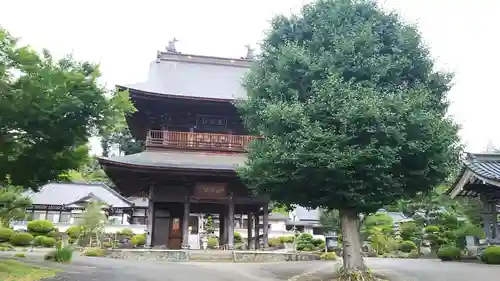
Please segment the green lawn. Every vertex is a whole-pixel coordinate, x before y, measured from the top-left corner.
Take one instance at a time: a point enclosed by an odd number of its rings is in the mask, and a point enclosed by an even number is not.
[[[53,269],[45,268],[36,266],[13,260],[0,260],[0,281],[33,281],[55,276],[57,270]]]

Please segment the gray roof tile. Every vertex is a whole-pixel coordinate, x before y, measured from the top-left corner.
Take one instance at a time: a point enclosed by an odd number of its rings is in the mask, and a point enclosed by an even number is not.
[[[476,154],[468,153],[466,158],[464,161],[465,166],[473,172],[479,176],[492,180],[500,180],[500,154],[490,154],[492,153],[484,154]]]
[[[66,205],[80,200],[83,198],[88,197],[90,193],[97,198],[101,199],[106,204],[113,207],[129,207],[133,204],[118,193],[104,184],[68,183],[48,183],[40,188],[39,192],[31,194],[30,197],[33,203],[39,205]]]
[[[106,158],[99,158],[99,161],[103,164],[107,163],[123,165],[134,165],[146,167],[159,168],[197,169],[235,171],[237,167],[244,164],[246,159],[246,155],[236,153],[232,154],[228,154],[209,152],[190,152],[169,150],[171,151],[145,151],[140,153],[123,156],[118,156]]]
[[[251,62],[245,60],[221,58],[210,57],[182,54],[160,53],[160,57],[155,61],[151,62],[147,80],[141,83],[121,86],[131,89],[146,92],[169,95],[189,97],[223,99],[232,100],[245,97],[246,93],[241,83],[244,75],[248,68]]]

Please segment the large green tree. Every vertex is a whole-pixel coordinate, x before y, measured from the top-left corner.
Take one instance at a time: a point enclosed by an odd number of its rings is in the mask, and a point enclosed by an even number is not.
[[[34,189],[46,182],[57,178],[61,173],[70,169],[76,169],[87,159],[88,149],[87,145],[89,137],[96,135],[122,117],[124,113],[134,109],[126,92],[110,92],[98,81],[100,74],[98,65],[83,61],[76,61],[70,56],[55,60],[46,49],[40,54],[27,46],[20,46],[17,39],[13,37],[5,30],[0,28],[0,183],[9,176],[13,184]]]
[[[427,191],[444,181],[450,168],[456,164],[459,149],[456,125],[445,116],[448,106],[446,95],[450,88],[451,74],[435,72],[433,62],[416,28],[403,22],[396,14],[383,11],[371,0],[320,0],[304,7],[299,15],[277,17],[272,20],[271,27],[261,45],[261,52],[244,81],[249,96],[238,104],[246,127],[253,133],[263,137],[250,145],[246,165],[239,170],[242,179],[259,193],[282,203],[339,210],[343,240],[345,273],[366,269],[360,253],[361,245],[359,230],[361,213],[370,213],[399,199]]]

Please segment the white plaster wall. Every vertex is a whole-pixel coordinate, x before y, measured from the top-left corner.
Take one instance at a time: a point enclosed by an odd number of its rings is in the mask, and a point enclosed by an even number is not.
[[[115,233],[124,229],[131,229],[134,233],[135,234],[140,234],[145,233],[147,228],[146,225],[106,225],[105,228],[105,232],[108,233]],[[54,227],[58,228],[60,232],[64,232],[69,228],[76,225],[70,223],[66,224],[60,223],[56,223],[55,222]],[[11,225],[14,230],[27,230],[27,222],[16,222]]]

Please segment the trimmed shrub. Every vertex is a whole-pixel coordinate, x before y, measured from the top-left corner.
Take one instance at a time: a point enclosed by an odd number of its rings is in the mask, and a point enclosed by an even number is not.
[[[131,239],[132,246],[133,245],[137,247],[138,246],[144,246],[146,241],[146,235],[144,234],[137,234],[139,235],[134,235]]]
[[[52,237],[45,237],[41,240],[41,244],[42,246],[50,248],[55,246],[56,242],[56,239]]]
[[[452,246],[442,246],[437,252],[437,257],[443,261],[448,261],[459,260],[461,257],[461,251],[459,248]]]
[[[243,240],[241,234],[237,232],[235,232],[234,235],[234,243],[236,244],[243,243]]]
[[[215,249],[217,247],[218,243],[218,239],[215,237],[209,237],[207,243],[207,248],[211,249]]]
[[[312,235],[307,233],[303,233],[297,238],[296,243],[297,241],[297,250],[302,251],[311,251],[315,249],[314,240]]]
[[[320,259],[323,260],[337,260],[338,257],[337,256],[335,252],[329,252],[321,254]]]
[[[14,248],[10,243],[4,242],[2,243],[0,243],[0,248],[5,250],[2,251],[7,251],[14,250]]]
[[[412,241],[406,240],[408,241],[403,241],[399,246],[399,250],[405,253],[409,253],[417,249],[417,245]]]
[[[105,256],[105,250],[98,248],[88,248],[84,250],[83,254],[84,256],[95,257],[101,257]]]
[[[134,232],[130,229],[123,229],[117,234],[124,236],[130,237],[134,236]]]
[[[281,238],[270,238],[268,241],[269,248],[270,247],[277,247],[283,245],[283,244],[280,239]]]
[[[15,256],[14,257],[20,258],[24,258],[27,256],[23,253],[17,253],[13,255]]]
[[[481,254],[481,261],[488,264],[500,264],[500,246],[491,246],[487,248],[483,250],[483,251]]]
[[[42,240],[47,237],[43,236],[36,236],[35,238],[34,236],[33,243],[36,246],[41,246],[42,244]]]
[[[11,237],[15,232],[15,231],[9,228],[0,228],[0,243],[9,241]]]
[[[30,221],[27,226],[28,231],[34,235],[35,236],[43,235],[44,236],[53,231],[54,229],[53,223],[47,220],[33,220],[35,221]]]
[[[408,258],[417,259],[415,258],[420,258],[420,253],[419,255],[418,251],[414,250],[409,253],[408,254]]]
[[[440,230],[438,226],[432,225],[428,225],[430,226],[425,227],[425,232],[428,233],[435,233],[440,231],[438,230]]]
[[[81,227],[75,226],[68,228],[66,231],[69,237],[75,240],[80,236],[81,232]]]
[[[279,237],[280,242],[281,244],[288,243],[293,243],[294,241],[294,236],[281,236],[283,237]]]
[[[29,234],[31,233],[22,232],[18,232],[11,236],[10,241],[11,244],[15,246],[26,246],[30,245],[33,240],[33,235]]]

